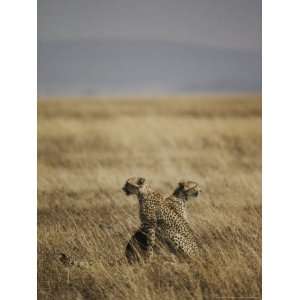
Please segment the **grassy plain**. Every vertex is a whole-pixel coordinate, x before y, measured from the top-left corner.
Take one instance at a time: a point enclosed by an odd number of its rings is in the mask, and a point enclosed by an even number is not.
[[[218,299],[229,297],[261,297],[261,103],[259,97],[198,97],[194,96],[161,99],[107,100],[87,99],[67,100],[55,99],[38,101],[38,298],[43,299]],[[131,235],[139,225],[137,200],[133,197],[128,198],[120,190],[128,176],[145,176],[154,188],[169,194],[181,179],[195,180],[202,184],[203,198],[189,203],[187,210],[191,225],[201,242],[203,257],[196,263],[174,261],[170,254],[155,256],[151,264],[130,266],[124,260],[124,248]],[[86,264],[72,266],[61,263],[61,254]]]

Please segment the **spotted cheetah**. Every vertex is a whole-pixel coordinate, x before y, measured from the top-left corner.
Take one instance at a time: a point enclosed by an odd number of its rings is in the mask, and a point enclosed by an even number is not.
[[[193,198],[196,198],[201,191],[199,186],[196,182],[188,181],[180,181],[177,186],[173,193],[164,199],[164,204],[187,220],[186,207],[186,203]],[[132,263],[137,262],[141,262],[147,250],[148,246],[148,240],[146,234],[139,228],[132,236],[127,245],[125,251],[127,258],[128,262]],[[160,240],[160,246],[165,246],[163,240]]]
[[[179,182],[176,188],[173,193],[164,200],[167,206],[172,209],[178,214],[182,216],[187,221],[186,204],[187,202],[193,198],[197,198],[200,193],[202,192],[198,183],[191,181],[182,181],[180,182]]]
[[[150,259],[153,255],[153,248],[158,238],[165,241],[177,254],[181,254],[190,257],[198,254],[198,246],[194,234],[186,220],[178,213],[164,203],[164,198],[160,193],[153,191],[149,185],[145,183],[145,179],[140,177],[131,177],[126,182],[122,190],[128,195],[136,195],[139,201],[139,211],[141,223],[141,226],[138,231],[134,234],[133,238],[138,237],[141,242],[143,251],[143,255],[146,259]],[[135,250],[135,247],[140,245],[129,242],[126,249],[126,256],[129,262],[136,257],[132,256],[130,252]],[[181,190],[179,195],[183,195]]]

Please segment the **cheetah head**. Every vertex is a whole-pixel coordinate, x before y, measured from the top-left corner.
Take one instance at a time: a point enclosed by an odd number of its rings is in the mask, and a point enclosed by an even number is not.
[[[139,191],[144,187],[145,183],[145,178],[139,177],[130,177],[125,183],[125,184],[122,189],[125,193],[127,196],[135,194],[136,195],[138,195]]]
[[[183,181],[179,182],[177,187],[173,193],[175,197],[183,199],[185,201],[187,201],[191,199],[191,198],[195,198],[198,197],[201,192],[202,192],[198,183],[191,181]]]

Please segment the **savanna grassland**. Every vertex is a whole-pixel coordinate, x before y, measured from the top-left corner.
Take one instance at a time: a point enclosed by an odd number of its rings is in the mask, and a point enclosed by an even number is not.
[[[219,299],[229,297],[261,299],[261,100],[253,96],[245,97],[199,97],[195,96],[148,100],[106,100],[88,99],[66,100],[55,99],[38,101],[38,298],[43,299]],[[189,203],[187,209],[191,226],[197,235],[201,245],[202,256],[197,262],[179,261],[170,254],[155,255],[151,263],[129,266],[124,259],[124,248],[131,235],[139,225],[138,212],[138,203],[135,197],[126,197],[121,189],[128,176],[144,176],[154,188],[168,195],[182,179],[194,180],[202,184],[203,196]]]

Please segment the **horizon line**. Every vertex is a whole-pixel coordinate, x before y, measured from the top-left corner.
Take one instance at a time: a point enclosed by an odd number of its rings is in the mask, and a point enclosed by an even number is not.
[[[52,101],[58,100],[62,101],[83,100],[95,100],[99,101],[120,100],[137,100],[141,101],[146,100],[150,100],[179,99],[187,98],[190,99],[198,99],[217,98],[221,99],[236,98],[243,98],[247,99],[254,98],[261,98],[262,96],[261,92],[256,92],[251,92],[218,92],[196,93],[191,93],[159,94],[125,94],[115,95],[111,94],[87,95],[76,95],[70,96],[60,95],[46,96],[38,95],[37,98],[38,101]]]

